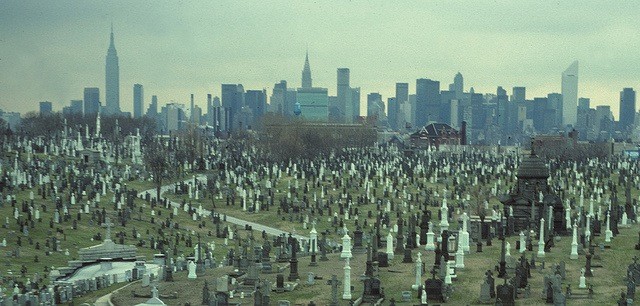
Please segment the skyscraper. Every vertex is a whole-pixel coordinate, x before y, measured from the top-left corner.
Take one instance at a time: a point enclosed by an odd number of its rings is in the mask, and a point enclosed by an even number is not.
[[[84,112],[85,116],[89,115],[93,115],[97,114],[100,110],[99,88],[84,88]]]
[[[455,75],[454,79],[454,83],[453,90],[455,94],[456,99],[461,99],[463,95],[464,91],[464,83],[462,74],[459,72]]]
[[[562,114],[562,123],[563,127],[570,125],[575,127],[577,120],[577,108],[578,86],[578,61],[574,61],[562,74],[562,89],[561,87],[563,101]]]
[[[624,88],[620,93],[620,99],[619,116],[620,128],[624,133],[628,133],[634,126],[636,109],[636,100],[635,98],[636,94],[633,88]]]
[[[518,102],[524,102],[526,99],[526,88],[524,87],[513,87],[512,92],[511,101]]]
[[[428,79],[416,79],[416,116],[415,118],[417,127],[421,127],[426,125],[430,122],[438,122],[440,114],[440,82]]]
[[[579,133],[579,138],[582,140],[588,139],[589,133],[589,126],[592,122],[594,116],[589,115],[592,110],[590,107],[590,98],[579,98],[578,101],[576,129]]]
[[[408,83],[396,83],[395,95],[396,101],[400,104],[402,104],[408,102],[409,89],[408,88]]]
[[[221,84],[221,97],[222,107],[226,109],[228,113],[229,123],[229,127],[232,131],[242,126],[241,119],[239,115],[241,110],[244,105],[244,90],[243,85],[239,84]]]
[[[352,94],[351,94],[349,81],[350,77],[350,70],[347,68],[337,68],[337,103],[342,116],[343,116],[343,123],[353,123],[353,106],[351,102]]]
[[[83,113],[83,101],[81,100],[71,100],[70,105],[68,111],[72,114],[77,114],[82,115]]]
[[[390,124],[394,119],[396,122],[396,128],[400,129],[404,128],[405,124],[410,121],[407,117],[407,113],[402,110],[410,109],[409,102],[409,83],[396,83],[395,96],[395,103],[387,107],[392,108],[393,106],[395,114],[390,111],[388,113]],[[393,119],[391,117],[393,116],[398,117]]]
[[[265,112],[266,104],[266,99],[267,95],[266,88],[262,90],[247,90],[245,96],[245,105],[251,109],[252,114],[253,118],[253,122],[251,125],[253,126],[261,119]]]
[[[44,101],[39,103],[39,111],[40,115],[48,115],[52,113],[52,102],[46,101]]]
[[[156,95],[152,95],[151,102],[147,110],[146,116],[154,118],[157,116],[158,112],[158,102],[157,97]]]
[[[308,51],[307,51],[305,59],[304,67],[302,73],[302,88],[312,88],[312,80],[310,66],[309,64]]]
[[[541,133],[545,132],[549,129],[545,125],[546,112],[548,101],[548,99],[540,97],[541,98],[534,98],[533,105],[533,124],[536,130]]]
[[[350,88],[353,113],[353,122],[357,122],[358,118],[361,116],[361,112],[360,108],[361,104],[360,99],[361,101],[361,89],[360,87],[356,87],[354,88]]]
[[[382,100],[382,96],[378,93],[371,93],[367,95],[367,117],[371,118],[373,117],[380,118],[380,114],[384,114],[384,108]],[[382,105],[382,110],[381,108]]]
[[[143,86],[140,84],[134,84],[133,89],[133,110],[134,118],[138,118],[142,117],[143,113]]]
[[[110,114],[120,113],[119,100],[119,68],[117,52],[115,48],[114,40],[113,27],[111,27],[110,42],[106,58],[105,74],[106,86],[105,88],[106,92],[106,104],[105,111]]]
[[[292,108],[288,113],[286,100],[287,96],[287,83],[285,80],[281,80],[279,83],[275,83],[274,88],[273,86],[272,94],[270,98],[270,107],[272,112],[283,115],[287,115],[293,112]]]
[[[549,128],[562,127],[563,103],[563,98],[561,94],[557,93],[550,93],[547,95],[548,103],[547,109],[551,109],[554,110],[554,117],[552,121],[552,126]],[[577,123],[577,108],[576,110],[576,125]],[[576,126],[574,124],[574,129]]]
[[[495,99],[496,103],[496,118],[495,122],[501,130],[506,132],[508,125],[509,121],[508,104],[508,97],[506,91],[502,86],[498,86]]]
[[[389,126],[394,130],[398,130],[398,115],[399,109],[398,104],[395,97],[392,97],[387,99],[387,113]]]
[[[578,101],[578,108],[581,109],[589,109],[590,107],[590,98],[579,98]]]

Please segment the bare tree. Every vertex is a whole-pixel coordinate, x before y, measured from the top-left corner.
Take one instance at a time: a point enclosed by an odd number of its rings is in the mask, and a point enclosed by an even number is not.
[[[145,163],[149,170],[153,176],[153,181],[156,188],[156,197],[158,201],[160,200],[161,190],[162,183],[164,179],[169,177],[169,164],[167,150],[165,146],[159,141],[150,141],[146,147],[146,151],[144,155]]]
[[[308,122],[295,118],[291,119],[284,117],[270,114],[263,117],[262,124],[262,132],[260,135],[260,143],[262,148],[274,158],[282,160],[289,160],[299,158],[310,158],[328,154],[333,150],[349,147],[371,146],[376,140],[377,135],[374,127],[365,125],[338,125]]]

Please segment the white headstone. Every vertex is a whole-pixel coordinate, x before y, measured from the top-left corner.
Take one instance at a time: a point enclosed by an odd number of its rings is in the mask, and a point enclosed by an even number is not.
[[[196,265],[193,261],[189,261],[188,266],[188,279],[195,279],[197,278],[196,271]]]

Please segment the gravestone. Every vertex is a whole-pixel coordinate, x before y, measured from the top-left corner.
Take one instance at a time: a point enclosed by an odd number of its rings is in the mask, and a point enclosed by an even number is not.
[[[213,305],[216,306],[220,306],[229,305],[229,293],[227,292],[219,291],[221,292],[216,292],[214,297],[214,301]]]
[[[490,289],[490,285],[486,279],[485,280],[481,285],[480,290],[480,295],[479,299],[480,303],[485,304],[490,302],[492,298],[491,296]]]
[[[315,276],[313,272],[308,272],[307,283],[307,285],[314,285],[315,283]]]
[[[282,274],[278,274],[276,278],[276,292],[278,293],[282,293],[285,291],[284,284],[284,275]]]
[[[378,252],[377,254],[378,266],[381,267],[389,267],[388,254],[383,252]]]
[[[440,279],[436,278],[436,273],[435,269],[431,270],[432,278],[425,281],[425,290],[427,294],[428,300],[430,300],[442,302],[446,302],[447,299],[446,294],[446,290],[444,282]]]
[[[500,285],[497,286],[496,291],[497,299],[499,299],[502,301],[502,305],[507,306],[515,306],[516,291],[515,287],[510,284],[507,283],[507,279],[505,277],[504,284]]]
[[[375,277],[370,277],[364,280],[364,290],[362,298],[362,302],[367,303],[374,303],[385,297],[384,296],[384,293],[379,279]]]
[[[340,281],[337,279],[337,275],[333,274],[331,279],[326,283],[331,286],[331,300],[329,305],[332,306],[339,306],[338,297],[338,286],[340,285]]]

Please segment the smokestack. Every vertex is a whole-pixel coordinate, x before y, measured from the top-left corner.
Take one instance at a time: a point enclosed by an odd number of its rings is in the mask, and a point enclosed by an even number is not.
[[[461,145],[467,145],[467,123],[466,121],[462,121],[461,126]]]

